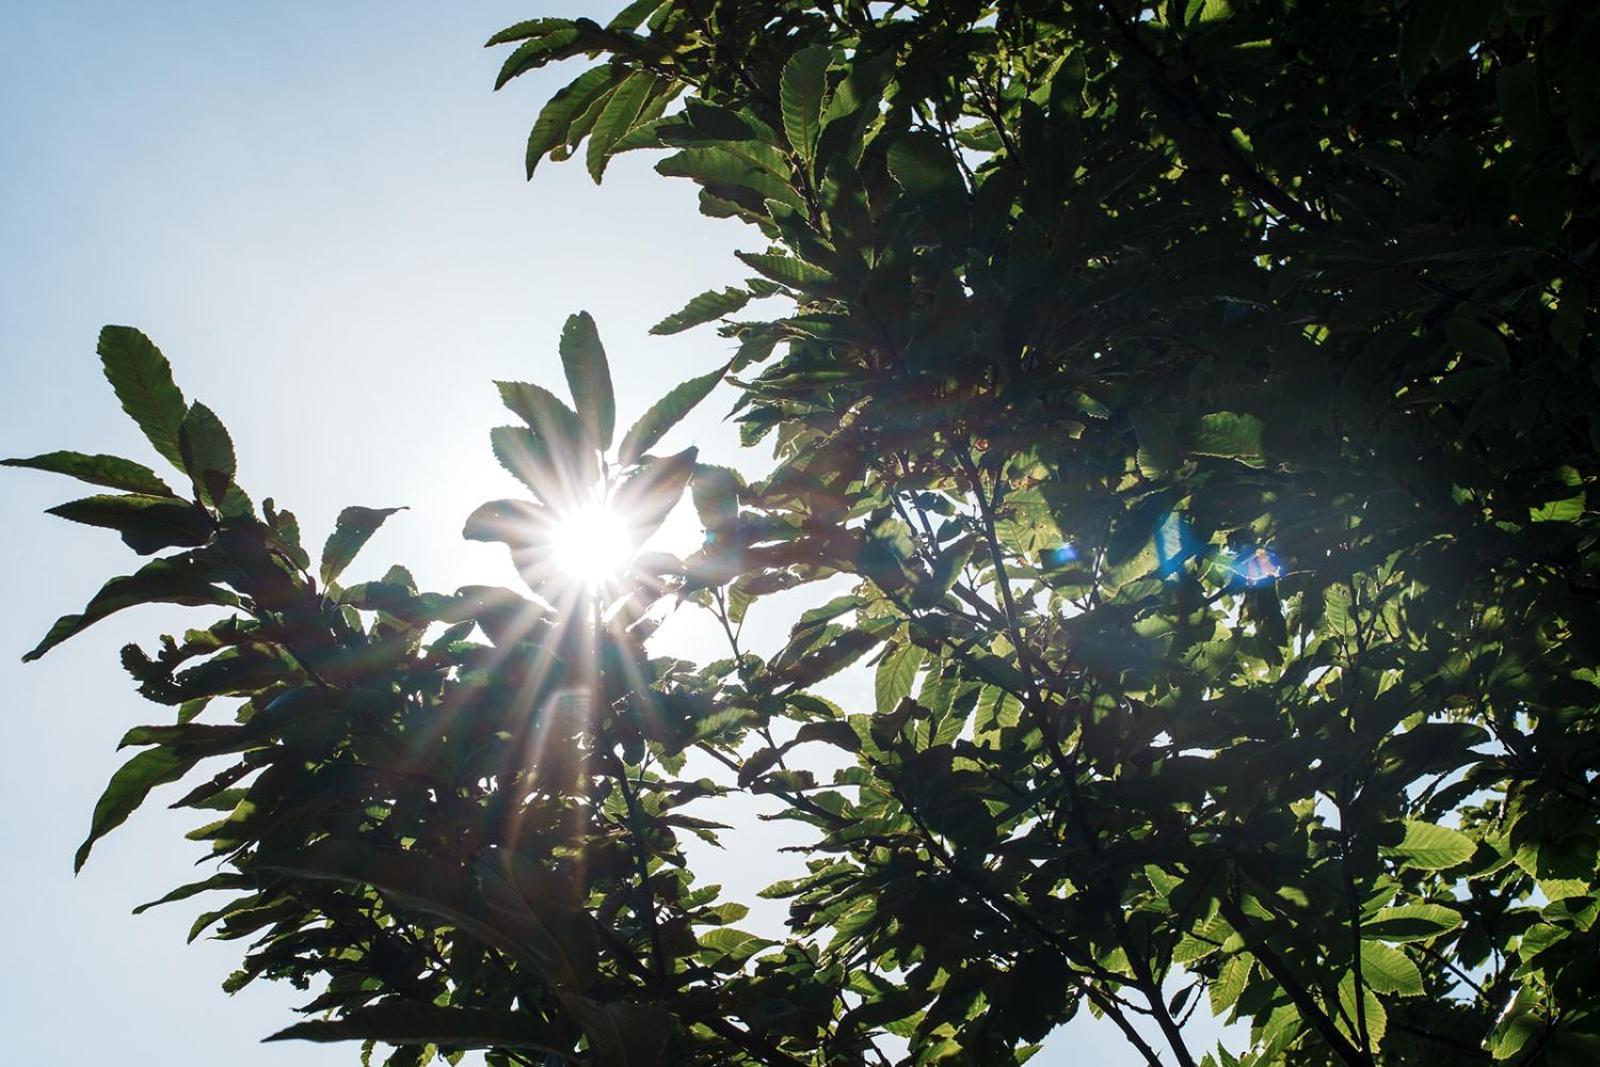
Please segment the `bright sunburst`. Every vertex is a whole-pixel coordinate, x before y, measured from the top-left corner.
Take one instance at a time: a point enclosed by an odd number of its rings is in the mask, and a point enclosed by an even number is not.
[[[549,544],[551,566],[561,582],[593,589],[620,575],[628,565],[634,549],[625,518],[602,501],[592,501],[577,508],[559,518],[551,530]]]

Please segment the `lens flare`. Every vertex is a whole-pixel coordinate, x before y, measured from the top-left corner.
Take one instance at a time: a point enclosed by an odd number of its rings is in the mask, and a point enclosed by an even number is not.
[[[630,562],[634,549],[625,518],[602,502],[590,502],[562,516],[551,529],[549,545],[551,566],[560,578],[591,589],[598,587],[621,574]]]
[[[1233,570],[1249,584],[1254,585],[1263,583],[1280,577],[1283,572],[1282,564],[1278,557],[1265,547],[1260,547],[1247,554],[1240,557],[1233,566]]]

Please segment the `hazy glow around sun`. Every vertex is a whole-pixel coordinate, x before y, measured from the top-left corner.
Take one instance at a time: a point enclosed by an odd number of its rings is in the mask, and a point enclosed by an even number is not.
[[[625,518],[602,502],[595,501],[584,505],[563,516],[556,524],[550,534],[551,563],[561,578],[589,587],[596,587],[617,576],[628,566],[634,550]]]

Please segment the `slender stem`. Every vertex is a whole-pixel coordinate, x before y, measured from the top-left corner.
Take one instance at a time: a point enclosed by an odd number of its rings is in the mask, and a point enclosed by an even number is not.
[[[1340,816],[1341,867],[1344,878],[1350,926],[1354,992],[1355,1028],[1363,1051],[1370,1055],[1371,1045],[1365,1009],[1365,985],[1362,969],[1361,951],[1362,947],[1360,905],[1353,876],[1349,864],[1350,843],[1345,802],[1348,789],[1342,784],[1339,793],[1337,808]]]
[[[612,772],[625,802],[633,854],[642,900],[635,905],[646,927],[650,943],[654,978],[651,984],[657,992],[665,991],[667,983],[666,961],[662,948],[656,919],[653,886],[650,875],[647,847],[640,821],[640,811],[625,762],[613,752],[607,751],[606,755],[613,764]],[[600,674],[601,648],[603,622],[600,598],[590,593],[591,623],[591,657],[593,705],[590,722],[598,728],[603,699],[603,679]]]
[[[1160,1057],[1134,1028],[1123,1013],[1120,1004],[1090,983],[1083,975],[1072,967],[1081,965],[1069,945],[1062,943],[1054,933],[1008,897],[990,890],[982,879],[971,873],[950,854],[932,833],[915,809],[898,790],[891,786],[894,795],[918,828],[931,854],[956,878],[975,892],[986,905],[1006,917],[1031,929],[1068,963],[1070,979],[1083,995],[1092,1002],[1119,1027],[1125,1037],[1140,1053],[1152,1067],[1161,1067]]]
[[[1377,1067],[1370,1055],[1353,1045],[1338,1028],[1284,961],[1262,941],[1252,943],[1250,950],[1289,997],[1301,1015],[1323,1039],[1339,1059],[1351,1067]],[[1238,903],[1226,896],[1220,902],[1221,914],[1234,929],[1243,934],[1254,926]]]

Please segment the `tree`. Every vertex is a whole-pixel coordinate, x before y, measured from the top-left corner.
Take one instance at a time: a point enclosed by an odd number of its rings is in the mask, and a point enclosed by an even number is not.
[[[698,183],[702,210],[760,230],[746,286],[704,294],[656,326],[662,334],[714,322],[737,348],[727,368],[674,389],[612,449],[611,381],[592,321],[575,315],[561,339],[573,407],[533,384],[500,384],[521,425],[495,431],[495,452],[535,496],[480,508],[465,534],[508,543],[536,598],[497,588],[420,593],[404,570],[344,589],[338,574],[389,511],[347,508],[313,575],[292,514],[245,497],[217,416],[181,397],[159,352],[135,330],[108,327],[100,351],[123,406],[189,484],[179,493],[130,460],[58,452],[17,462],[119,490],[56,508],[158,557],[58,622],[31,657],[121,607],[155,600],[223,607],[227,619],[123,658],[145,696],[176,709],[176,723],[135,728],[83,848],[209,756],[231,760],[178,803],[223,814],[200,833],[227,868],[166,897],[229,893],[194,929],[253,941],[229,990],[261,976],[321,985],[290,1037],[395,1044],[394,1065],[486,1047],[492,1064],[845,1064],[1017,1062],[1082,1008],[1110,1019],[1149,1064],[1591,1063],[1600,1049],[1597,520],[1590,504],[1600,432],[1592,305],[1600,11],[1550,0],[1344,4],[1245,0],[953,3],[642,0],[609,21],[533,19],[490,39],[512,47],[498,82],[579,55],[590,64],[537,115],[527,167],[583,151],[596,181],[617,152],[666,148],[659,172]],[[738,930],[744,907],[694,883],[678,841],[718,827],[684,808],[742,792],[769,795],[812,834],[808,875],[766,891],[791,903],[783,943]],[[636,544],[689,487],[708,539],[691,559],[639,556],[623,581],[572,589],[548,570],[550,528],[601,483],[632,519]],[[771,472],[758,481],[648,449],[726,373],[738,388],[746,445],[773,441]],[[648,655],[649,606],[664,597],[697,602],[722,620],[731,648],[705,667]],[[797,616],[787,647],[766,660],[739,647],[740,620],[761,596],[843,574],[852,589]],[[1250,1024],[1246,1056],[1189,1048],[1182,1024],[1199,1004]],[[861,662],[874,669],[876,708],[840,708],[813,689]],[[751,301],[775,297],[782,315],[735,320]],[[822,783],[818,745],[847,765]],[[231,698],[234,724],[199,718]]]

